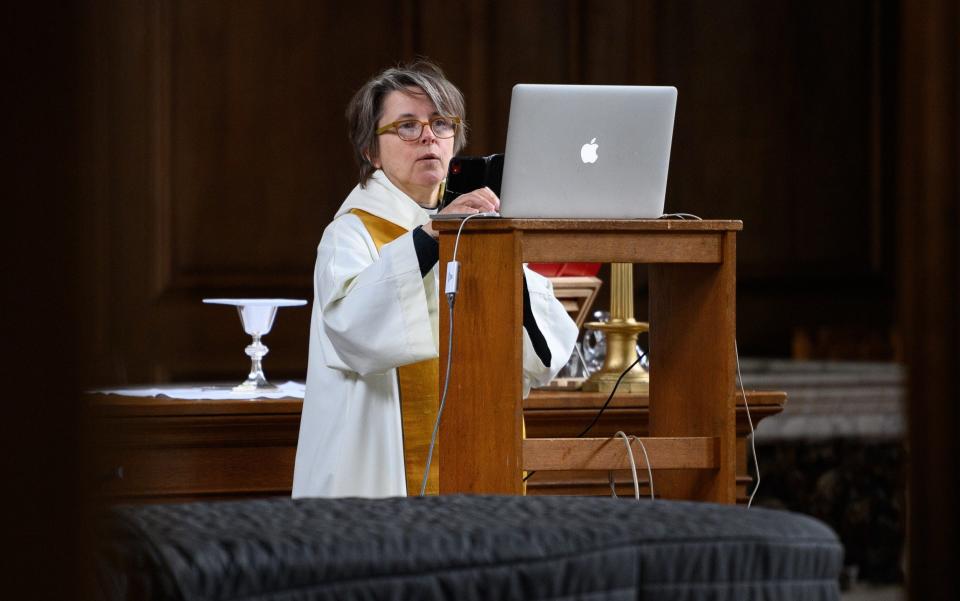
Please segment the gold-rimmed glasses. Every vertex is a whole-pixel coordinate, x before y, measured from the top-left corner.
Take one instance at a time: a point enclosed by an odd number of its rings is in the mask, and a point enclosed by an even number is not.
[[[452,116],[436,116],[427,121],[421,121],[417,119],[404,119],[393,122],[378,128],[375,133],[379,135],[392,131],[397,134],[400,139],[406,141],[415,141],[421,137],[425,124],[429,126],[435,136],[440,139],[446,139],[454,136],[458,127],[461,123],[461,118]]]

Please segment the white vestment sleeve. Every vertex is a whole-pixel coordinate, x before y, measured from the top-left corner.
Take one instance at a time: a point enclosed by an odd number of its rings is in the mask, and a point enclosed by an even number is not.
[[[383,372],[396,367],[435,357],[438,353],[431,317],[430,304],[411,235],[405,234],[380,248],[379,256],[361,221],[353,215],[344,215],[336,220],[325,232],[318,249],[318,257],[315,275],[315,294],[321,318],[318,327],[322,327],[326,335],[320,338],[330,342],[322,348],[326,365],[334,369],[354,371],[362,375]]]
[[[560,302],[554,297],[552,285],[548,279],[524,267],[524,271],[533,315],[551,353],[551,361],[549,366],[545,366],[537,355],[526,329],[523,330],[523,398],[527,397],[531,387],[547,385],[567,362],[572,352],[579,333],[578,328]]]

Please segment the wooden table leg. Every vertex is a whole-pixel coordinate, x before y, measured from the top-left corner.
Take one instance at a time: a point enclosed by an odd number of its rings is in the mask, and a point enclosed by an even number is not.
[[[522,362],[522,288],[519,232],[467,232],[461,237],[457,258],[460,263],[460,284],[454,310],[453,362],[449,390],[439,435],[440,493],[521,494]],[[442,394],[449,330],[449,319],[446,301],[442,288],[446,277],[446,264],[452,255],[455,233],[442,232],[441,239],[440,384]]]
[[[724,233],[721,264],[657,264],[649,267],[650,307],[650,436],[714,436],[719,438],[720,470],[660,471],[654,474],[655,493],[666,498],[693,499],[725,503],[736,503],[736,444],[734,395],[735,285],[735,233]]]

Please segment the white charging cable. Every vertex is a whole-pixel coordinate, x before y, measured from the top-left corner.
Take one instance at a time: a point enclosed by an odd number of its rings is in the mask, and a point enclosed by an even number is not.
[[[650,496],[650,500],[655,500],[653,482],[653,474],[648,455],[642,440],[635,436],[627,436],[622,430],[615,433],[612,438],[620,437],[624,441],[629,458],[634,486],[634,496],[637,501],[640,501],[638,473],[631,445],[631,439],[635,440],[640,443],[648,472],[648,477]],[[611,481],[611,487],[615,497],[615,487],[612,481],[612,472],[607,474]]]
[[[622,438],[625,444],[631,468],[631,472],[634,485],[634,496],[637,501],[640,501],[639,486],[637,470],[629,438],[627,436],[623,431],[618,431],[614,436],[614,438],[618,436]]]
[[[734,340],[737,371],[737,377],[741,393],[742,394],[750,431],[750,436],[751,448],[756,475],[756,480],[755,485],[748,499],[747,507],[750,508],[760,485],[761,478],[755,442],[755,431],[745,390],[743,383],[738,350],[736,340]]]
[[[424,497],[428,481],[433,454],[443,411],[448,393],[452,361],[452,350],[454,330],[454,312],[455,300],[458,289],[460,264],[456,260],[461,233],[467,221],[473,218],[494,216],[494,213],[476,213],[465,217],[461,222],[457,232],[452,259],[447,265],[444,292],[448,300],[449,318],[448,345],[443,389],[432,433],[421,487],[419,495]]]
[[[753,490],[748,498],[747,507],[750,508],[760,485],[761,477],[756,449],[756,434],[750,411],[748,400],[743,383],[738,350],[736,340],[734,340],[735,348],[735,356],[737,368],[737,378],[742,396],[750,430],[750,436],[751,448],[756,476],[756,481]],[[688,213],[672,213],[662,215],[660,219],[668,219],[675,218],[683,220],[703,220],[699,216]]]
[[[687,213],[669,213],[661,215],[658,219],[670,219],[674,218],[682,220],[701,220],[703,219],[693,214]]]
[[[648,473],[649,492],[651,501],[655,500],[654,489],[654,482],[652,468],[648,454],[642,439],[635,436],[630,437],[634,439],[640,444],[642,452],[643,452]]]

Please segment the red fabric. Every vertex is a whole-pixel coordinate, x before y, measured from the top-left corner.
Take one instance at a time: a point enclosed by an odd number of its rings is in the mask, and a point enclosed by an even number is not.
[[[569,276],[596,276],[600,270],[601,263],[587,263],[569,262],[567,263],[528,263],[529,268],[546,277]]]

